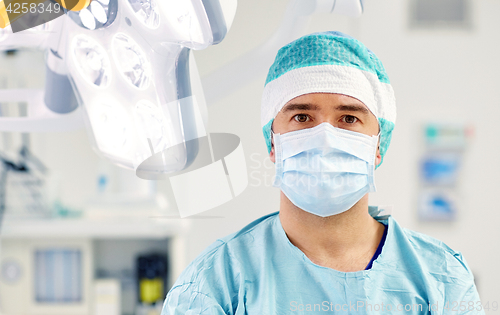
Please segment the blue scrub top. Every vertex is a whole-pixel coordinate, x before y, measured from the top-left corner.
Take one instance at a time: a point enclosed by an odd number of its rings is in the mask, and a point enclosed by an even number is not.
[[[317,314],[484,314],[471,271],[461,253],[453,250],[439,240],[401,227],[392,216],[379,216],[376,207],[370,207],[370,214],[378,221],[387,226],[387,235],[380,254],[374,261],[370,269],[353,272],[343,272],[315,264],[299,249],[289,241],[283,229],[277,212],[258,219],[237,232],[218,240],[207,248],[185,269],[169,292],[164,303],[162,315],[184,314],[234,314],[238,315]]]

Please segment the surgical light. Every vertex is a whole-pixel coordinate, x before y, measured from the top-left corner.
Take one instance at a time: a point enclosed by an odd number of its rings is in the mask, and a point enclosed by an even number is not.
[[[172,35],[173,39],[179,43],[193,49],[202,49],[215,42],[209,19],[205,13],[201,1],[159,1],[158,4],[162,13],[165,17],[165,22],[168,26],[168,30]]]
[[[75,37],[73,41],[73,56],[80,74],[84,77],[86,81],[98,87],[106,87],[110,84],[111,72],[110,62],[107,54],[103,47],[90,37],[82,34]]]
[[[47,22],[45,23],[32,28],[33,31],[38,32],[45,32],[50,30],[50,28],[51,22]]]
[[[108,100],[108,101],[97,104],[90,109],[91,121],[98,147],[105,153],[113,153],[117,151],[125,154],[130,148],[129,142],[131,125],[126,110],[114,102]]]
[[[79,17],[81,21],[81,22],[87,29],[94,30],[96,27],[96,19],[95,19],[93,14],[87,9],[84,9],[79,12]]]
[[[64,8],[68,10],[75,11],[80,11],[88,7],[90,3],[93,0],[76,0],[78,1],[72,0],[55,0],[56,1]],[[50,0],[53,1],[55,1],[54,0]]]
[[[151,67],[144,52],[136,42],[130,37],[123,33],[118,33],[113,38],[112,42],[114,57],[120,72],[126,81],[132,85],[140,89],[145,89],[149,86],[151,79]]]
[[[0,28],[0,42],[7,38],[7,34],[8,36],[6,29],[4,28]]]
[[[152,29],[157,28],[160,24],[160,16],[157,4],[155,0],[127,0],[135,13],[137,17],[143,24]]]
[[[74,10],[67,12],[68,16],[79,25],[87,29],[92,30],[104,28],[110,26],[113,22],[116,17],[118,10],[118,5],[117,0],[98,0],[92,1],[89,5],[82,9],[77,12]]]
[[[193,55],[190,51],[194,49],[203,49],[221,41],[227,32],[227,22],[233,19],[235,12],[235,4],[228,10],[222,7],[237,0],[96,0],[86,1],[89,5],[69,12],[52,22],[56,23],[48,36],[26,40],[30,47],[36,39],[46,51],[47,76],[45,89],[36,95],[36,100],[53,112],[68,116],[76,111],[72,104],[78,102],[92,144],[97,153],[119,165],[136,171],[141,178],[153,179],[185,169],[191,165],[199,152],[199,139],[207,136],[206,128],[208,116],[202,88]],[[19,34],[9,34],[0,48],[16,46],[24,34],[31,33],[31,29]],[[23,120],[24,130],[40,130],[29,124],[32,118],[42,122],[43,117],[33,117]],[[155,154],[160,154],[161,158],[158,162],[143,163]],[[47,123],[44,127],[57,130]],[[63,119],[59,120],[62,129]]]
[[[164,148],[168,139],[166,133],[166,122],[164,115],[159,107],[151,102],[146,100],[140,100],[135,107],[134,120],[139,134],[139,138],[148,145],[147,139],[151,140],[151,145],[154,152],[157,152]]]
[[[20,32],[14,34],[11,25],[9,25],[4,28],[0,28],[0,51],[5,50],[24,48],[44,49],[46,48],[47,40],[50,36],[50,35],[54,33],[51,29],[53,22],[51,21],[24,31]]]
[[[94,16],[97,21],[103,24],[104,24],[107,22],[108,18],[105,10],[100,2],[94,1],[90,3],[90,10],[91,12]]]

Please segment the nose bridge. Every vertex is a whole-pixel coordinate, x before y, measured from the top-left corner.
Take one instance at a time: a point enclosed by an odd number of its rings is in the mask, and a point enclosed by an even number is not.
[[[338,127],[338,114],[334,112],[336,111],[330,110],[326,110],[324,109],[320,111],[320,116],[318,120],[318,124],[325,123],[325,122],[330,124],[335,127]]]

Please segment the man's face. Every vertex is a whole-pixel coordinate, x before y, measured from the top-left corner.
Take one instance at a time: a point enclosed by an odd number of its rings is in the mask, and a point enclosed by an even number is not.
[[[272,128],[274,133],[284,134],[288,132],[302,129],[311,128],[325,122],[329,123],[333,126],[339,128],[357,132],[370,136],[379,134],[379,125],[377,119],[362,102],[352,97],[340,94],[326,93],[312,93],[299,96],[291,100],[283,107],[274,120]],[[381,160],[379,148],[377,149],[375,165],[379,164]],[[270,155],[271,162],[275,163],[274,143]]]

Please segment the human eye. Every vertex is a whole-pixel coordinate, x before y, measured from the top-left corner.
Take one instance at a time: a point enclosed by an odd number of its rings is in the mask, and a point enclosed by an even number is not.
[[[293,118],[296,122],[300,123],[304,123],[309,121],[310,119],[308,115],[304,114],[296,114],[298,115],[294,115]]]
[[[342,122],[349,124],[353,124],[357,122],[358,120],[358,118],[354,116],[350,115],[347,115],[343,116],[341,120],[342,120]]]

